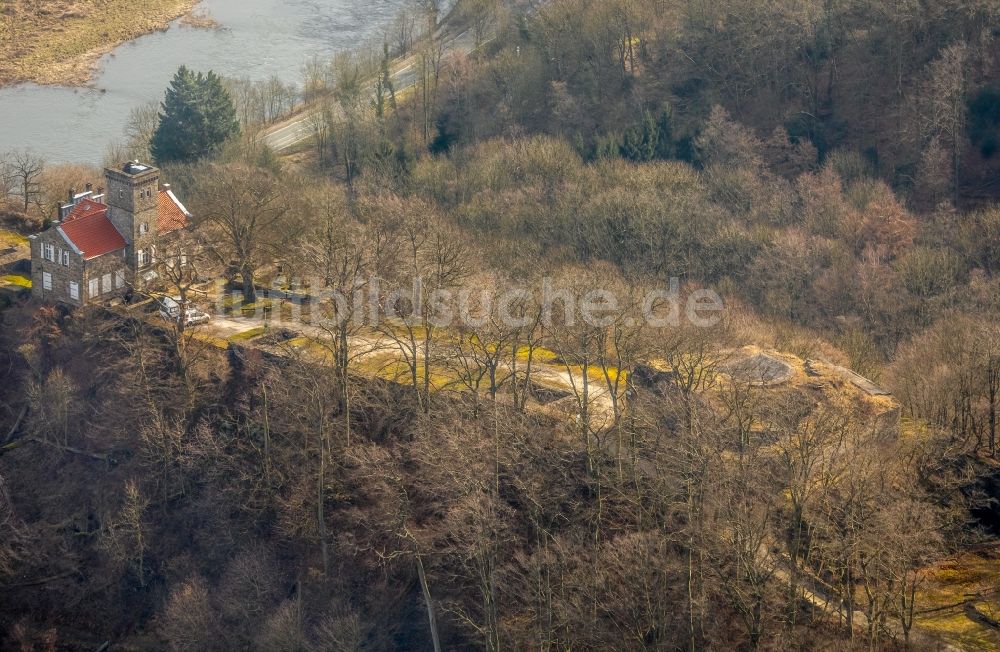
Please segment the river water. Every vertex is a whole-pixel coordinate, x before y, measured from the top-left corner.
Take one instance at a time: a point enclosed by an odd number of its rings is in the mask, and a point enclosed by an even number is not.
[[[206,10],[219,24],[221,29],[194,29],[173,23],[167,31],[146,35],[123,45],[101,59],[100,71],[89,88],[25,85],[0,88],[0,151],[29,148],[51,163],[66,162],[100,163],[109,142],[121,139],[125,122],[133,108],[162,97],[170,79],[181,64],[202,72],[211,69],[222,75],[258,79],[277,75],[287,82],[301,83],[301,65],[314,55],[326,57],[370,39],[379,38],[406,4],[406,0],[203,0],[197,9]]]

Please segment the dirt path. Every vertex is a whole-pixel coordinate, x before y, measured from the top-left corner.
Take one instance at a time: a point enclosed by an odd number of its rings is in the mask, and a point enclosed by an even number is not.
[[[404,352],[398,343],[384,333],[372,330],[353,335],[349,340],[352,358],[357,362],[385,357],[387,364],[392,362],[406,363]],[[549,363],[536,360],[532,364],[532,384],[572,397],[582,394],[583,373],[572,373],[561,363]],[[226,340],[250,331],[266,327],[281,328],[286,326],[258,317],[213,315],[212,320],[199,328],[201,332]],[[588,402],[592,420],[598,429],[609,425],[613,420],[614,410],[606,382],[591,379],[588,390]],[[287,327],[299,335],[321,342],[329,338],[329,333],[317,326],[302,324],[287,325]],[[415,356],[418,363],[423,364],[424,354],[418,347]],[[435,358],[444,352],[439,349],[431,353]],[[509,375],[511,371],[505,364],[504,371]],[[245,343],[253,346],[253,338]]]

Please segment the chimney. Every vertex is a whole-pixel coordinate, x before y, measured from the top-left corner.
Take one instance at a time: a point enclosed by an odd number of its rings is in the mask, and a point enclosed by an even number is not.
[[[89,193],[90,192],[92,192],[93,187],[91,183],[87,183],[85,187],[85,191]]]
[[[96,195],[93,200],[100,202],[98,203],[105,204],[105,198],[104,187],[98,186]]]
[[[76,193],[76,192],[74,188],[70,188],[68,192],[68,203],[73,205]]]
[[[164,183],[160,185],[162,185],[162,189],[165,191],[170,191],[171,187],[171,184],[167,183]]]

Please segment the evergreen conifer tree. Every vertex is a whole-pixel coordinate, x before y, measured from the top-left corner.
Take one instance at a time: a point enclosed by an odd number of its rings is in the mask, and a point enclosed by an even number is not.
[[[231,99],[218,76],[213,72],[195,73],[182,66],[175,75],[166,93],[159,119],[159,123],[151,142],[151,153],[158,164],[193,161],[210,153],[239,132],[239,125]]]

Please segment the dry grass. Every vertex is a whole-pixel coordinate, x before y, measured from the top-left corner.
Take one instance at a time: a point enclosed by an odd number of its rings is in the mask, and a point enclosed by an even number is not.
[[[26,237],[13,232],[0,229],[0,248],[15,247],[27,247],[29,242]]]
[[[234,335],[229,338],[229,342],[235,342],[248,341],[264,335],[266,332],[266,328],[262,327],[256,327],[241,333]]]
[[[0,286],[15,286],[28,289],[32,288],[32,283],[29,277],[21,275],[5,275],[0,277]]]
[[[170,21],[189,12],[198,0],[7,0],[0,7],[0,85],[29,81],[44,84],[83,84],[89,81],[98,59],[117,45],[153,31],[165,29]]]
[[[917,615],[916,624],[920,629],[932,632],[948,642],[964,650],[996,650],[1000,645],[1000,633],[969,618],[963,605],[967,601],[980,612],[995,620],[999,617],[1000,604],[997,600],[996,589],[1000,580],[1000,550],[986,548],[978,553],[965,553],[937,565],[929,570],[927,583],[923,586],[918,596],[919,609],[924,613]]]
[[[216,336],[201,330],[197,330],[192,332],[191,337],[195,340],[223,350],[229,349],[229,340]]]
[[[207,10],[200,10],[189,13],[182,18],[180,25],[191,28],[206,29],[219,29],[220,25]]]

